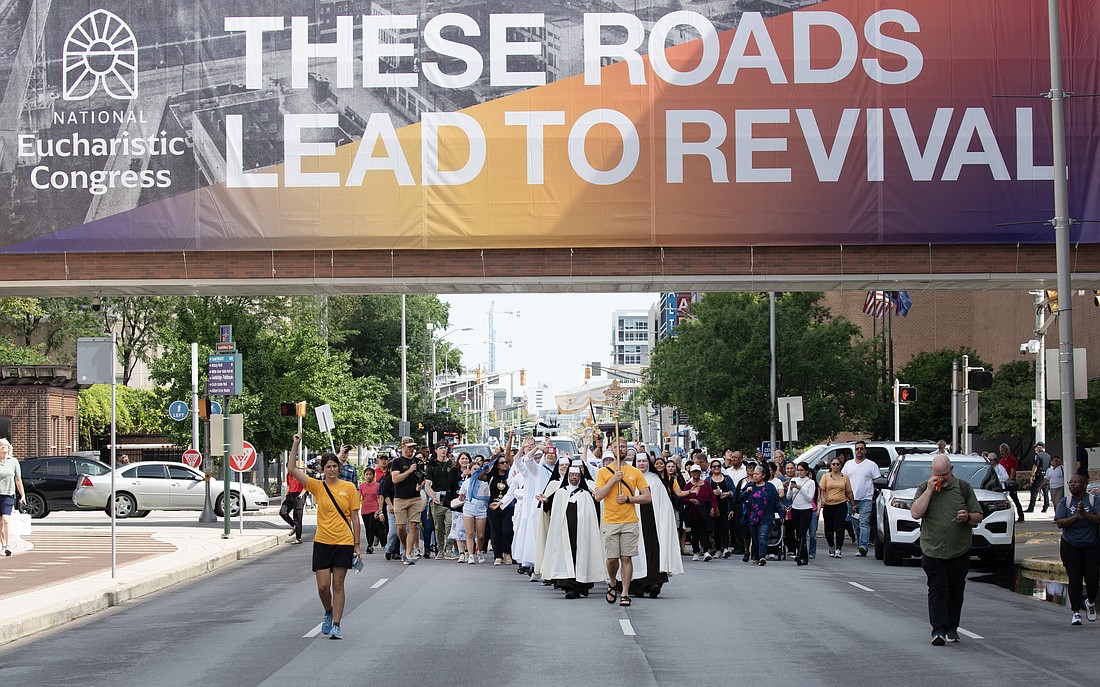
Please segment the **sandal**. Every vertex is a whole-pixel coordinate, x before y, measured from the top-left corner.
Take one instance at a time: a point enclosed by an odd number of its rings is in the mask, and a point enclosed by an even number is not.
[[[631,600],[629,596],[623,595],[619,603],[619,607],[631,607]]]
[[[608,589],[605,595],[605,599],[608,604],[614,604],[617,598],[617,592],[614,587],[609,585]]]

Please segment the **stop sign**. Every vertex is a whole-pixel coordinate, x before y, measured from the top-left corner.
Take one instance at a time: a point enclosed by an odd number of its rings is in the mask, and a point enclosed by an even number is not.
[[[202,461],[202,454],[198,451],[194,449],[187,449],[182,455],[182,461],[190,467],[197,468]]]
[[[229,459],[231,469],[240,472],[244,472],[250,470],[254,467],[256,460],[256,452],[252,444],[247,441],[243,441],[244,455],[231,455]]]

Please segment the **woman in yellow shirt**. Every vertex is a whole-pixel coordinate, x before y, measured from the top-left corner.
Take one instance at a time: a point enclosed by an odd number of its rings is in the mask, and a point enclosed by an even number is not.
[[[334,453],[323,453],[320,459],[323,481],[310,477],[294,463],[287,469],[314,498],[317,505],[317,527],[314,539],[313,562],[312,568],[315,573],[319,596],[325,611],[321,631],[332,639],[342,639],[341,621],[345,600],[344,582],[348,571],[360,554],[360,527],[359,523],[360,495],[354,484],[340,479],[340,458]],[[297,456],[301,435],[295,433],[290,456]]]

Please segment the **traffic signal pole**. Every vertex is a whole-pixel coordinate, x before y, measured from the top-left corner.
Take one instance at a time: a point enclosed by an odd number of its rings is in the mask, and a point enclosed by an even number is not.
[[[900,442],[900,381],[895,377],[893,386],[894,426],[894,442]]]

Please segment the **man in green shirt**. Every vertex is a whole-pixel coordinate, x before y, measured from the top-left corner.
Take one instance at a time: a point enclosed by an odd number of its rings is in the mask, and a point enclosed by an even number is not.
[[[927,576],[929,620],[932,627],[932,645],[942,646],[948,641],[957,642],[966,577],[968,572],[973,527],[982,520],[983,514],[972,487],[963,481],[954,478],[949,457],[943,454],[933,456],[930,479],[918,486],[911,508],[911,515],[922,522],[920,545],[923,555],[922,566]]]

